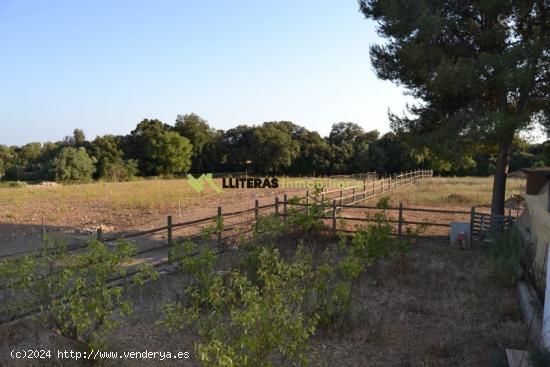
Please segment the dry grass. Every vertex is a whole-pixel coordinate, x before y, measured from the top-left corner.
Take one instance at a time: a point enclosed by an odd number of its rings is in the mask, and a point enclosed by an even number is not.
[[[185,184],[185,180],[179,179],[171,180],[142,180],[126,182],[102,182],[74,185],[62,185],[49,187],[29,186],[18,188],[0,188],[0,201],[8,205],[23,205],[30,202],[37,204],[54,201],[59,204],[68,204],[77,202],[83,205],[99,204],[108,205],[115,209],[125,208],[150,209],[161,207],[179,200],[191,201],[201,197],[190,186]],[[208,191],[207,195],[212,193]]]
[[[142,180],[127,182],[100,182],[76,185],[32,186],[13,188],[0,188],[0,223],[19,226],[20,231],[25,230],[21,225],[40,225],[43,219],[46,226],[57,226],[75,228],[94,228],[102,224],[116,230],[139,229],[151,228],[165,223],[167,215],[173,215],[177,221],[214,215],[217,206],[221,206],[227,211],[252,208],[255,199],[259,199],[261,204],[273,203],[274,196],[289,192],[289,197],[296,194],[304,195],[305,190],[313,188],[314,178],[280,178],[280,187],[276,189],[226,189],[217,195],[208,185],[202,194],[198,194],[187,184],[185,179],[157,180]],[[440,207],[453,208],[468,208],[474,205],[489,204],[491,199],[492,178],[463,177],[465,178],[433,178],[404,187],[388,193],[392,206],[401,202],[406,206]],[[507,196],[518,193],[524,183],[524,179],[509,179],[508,184]],[[324,184],[332,188],[337,186],[338,182],[325,180]],[[344,181],[348,188],[363,181]],[[379,199],[375,198],[367,202],[371,204]],[[221,179],[215,182],[221,186]]]
[[[522,348],[527,334],[526,326],[521,320],[521,316],[514,288],[500,286],[496,283],[486,260],[481,251],[463,251],[456,247],[450,247],[447,241],[426,239],[413,246],[405,267],[390,263],[371,270],[363,276],[353,300],[353,319],[343,334],[330,337],[316,338],[314,344],[318,359],[313,365],[328,366],[340,365],[345,366],[494,366],[495,356],[502,356],[505,348]]]
[[[521,319],[514,287],[504,287],[495,282],[488,263],[480,251],[464,251],[456,247],[450,247],[447,242],[425,239],[412,247],[405,266],[389,262],[373,267],[362,276],[354,292],[351,319],[341,332],[324,332],[319,329],[312,341],[310,366],[397,366],[495,366],[495,356],[501,356],[505,348],[523,349],[527,328]],[[158,279],[137,290],[134,294],[137,310],[111,336],[108,350],[125,351],[133,350],[174,351],[190,351],[192,359],[184,362],[184,366],[198,366],[192,344],[197,338],[188,329],[173,335],[154,323],[162,316],[161,307],[164,302],[182,299],[182,291],[189,280],[185,274],[173,274]],[[38,329],[27,320],[2,327],[0,331],[0,366],[3,356],[9,356],[8,348],[61,349],[72,347],[67,339],[57,338],[43,329]],[[122,359],[104,362],[106,366],[142,366],[143,360]],[[224,268],[238,261],[238,253],[226,252],[220,259],[219,267]],[[168,363],[150,359],[146,365],[157,366],[173,365],[174,361]],[[20,365],[30,366],[27,360]]]
[[[16,188],[0,188],[0,201],[4,207],[21,208],[31,205],[36,209],[54,202],[60,212],[76,205],[96,207],[106,207],[116,210],[128,209],[153,210],[171,207],[176,203],[183,205],[196,205],[207,200],[229,199],[235,195],[235,190],[226,190],[219,195],[207,187],[203,194],[198,194],[187,184],[185,179],[159,180],[142,180],[127,182],[100,182],[76,185],[61,185],[49,187],[28,186]],[[391,192],[390,196],[392,200],[410,204],[436,206],[461,204],[474,205],[489,204],[491,199],[492,185],[492,177],[483,178],[475,177],[452,177],[450,178],[435,178]],[[314,178],[281,178],[282,184],[278,191],[303,190],[313,186]],[[507,196],[518,193],[524,183],[523,179],[513,178],[508,180]],[[221,186],[221,180],[217,179],[216,183]],[[3,213],[4,218],[9,213]]]
[[[476,205],[489,205],[491,201],[493,177],[435,177],[425,181],[396,190],[388,194],[393,205],[402,202],[405,206],[410,205],[432,207],[470,207]],[[525,186],[525,180],[521,178],[509,178],[507,181],[506,198],[519,193],[521,189]]]

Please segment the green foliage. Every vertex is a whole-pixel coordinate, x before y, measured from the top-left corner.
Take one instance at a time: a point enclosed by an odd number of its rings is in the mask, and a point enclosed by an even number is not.
[[[129,179],[136,175],[138,169],[137,165],[137,161],[132,159],[128,160],[123,160],[123,153],[121,149],[119,149],[116,138],[111,135],[106,135],[102,137],[98,137],[91,143],[93,154],[97,161],[96,177],[112,181],[119,181]]]
[[[520,241],[518,232],[514,230],[513,231],[500,233],[488,240],[487,255],[493,270],[493,274],[502,284],[511,285],[518,281],[521,275],[520,253],[519,246]]]
[[[299,144],[292,137],[288,128],[284,123],[270,122],[266,122],[261,126],[254,129],[252,133],[252,138],[254,142],[253,149],[253,166],[256,171],[261,172],[269,173],[273,174],[289,168],[293,161],[299,155]]]
[[[381,209],[373,217],[374,223],[368,225],[366,229],[358,227],[354,235],[350,238],[346,235],[340,235],[340,248],[343,253],[343,258],[334,265],[330,260],[316,269],[316,287],[318,298],[316,311],[320,319],[320,325],[326,328],[336,330],[341,329],[350,313],[352,291],[358,282],[359,278],[369,266],[376,265],[381,259],[398,259],[402,261],[403,254],[407,252],[409,247],[408,242],[391,237],[392,228],[388,220],[386,212],[389,202],[387,197],[382,197],[376,206]],[[326,258],[331,257],[327,253]]]
[[[498,147],[492,143],[468,152],[453,153],[453,159],[437,154],[432,147],[418,147],[411,143],[408,135],[400,131],[387,133],[381,136],[377,131],[364,131],[356,124],[351,122],[334,124],[328,137],[323,138],[317,133],[288,121],[268,122],[258,126],[241,125],[226,131],[212,129],[206,121],[196,114],[178,115],[174,128],[158,120],[142,120],[129,135],[121,136],[105,135],[88,142],[79,128],[61,142],[31,143],[18,147],[0,146],[0,178],[13,181],[25,181],[48,180],[64,177],[69,181],[89,180],[89,164],[85,168],[69,169],[58,159],[66,148],[83,148],[96,166],[92,178],[114,181],[128,180],[137,175],[157,175],[170,176],[191,171],[197,173],[237,171],[247,170],[256,174],[325,175],[371,171],[394,173],[424,167],[431,167],[440,173],[456,175],[490,175],[495,173]],[[550,143],[530,144],[516,136],[512,148],[510,166],[512,170],[530,166],[550,165]]]
[[[375,215],[373,224],[362,230],[350,240],[342,235],[340,250],[333,254],[329,247],[315,267],[311,255],[304,249],[302,240],[293,246],[296,252],[287,254],[289,260],[283,259],[273,244],[293,226],[304,224],[289,217],[290,225],[285,226],[279,217],[274,216],[260,217],[260,230],[253,239],[239,247],[241,261],[235,268],[222,272],[215,269],[217,257],[212,250],[199,248],[189,241],[173,246],[170,252],[170,260],[179,262],[183,270],[192,275],[193,281],[185,290],[186,300],[164,305],[164,318],[159,322],[172,331],[190,328],[201,338],[195,345],[200,363],[205,366],[261,366],[306,364],[308,341],[318,327],[330,330],[340,330],[351,321],[352,296],[361,276],[367,268],[381,259],[387,259],[404,254],[408,248],[408,243],[390,238],[391,230],[385,212],[388,207],[388,199],[383,197],[378,204],[380,212]],[[322,214],[323,203],[319,203],[316,214]]]
[[[122,160],[118,160],[113,162],[106,162],[103,167],[100,177],[106,180],[113,181],[122,181],[129,180],[136,176],[138,169],[138,161],[131,159],[126,161]]]
[[[310,203],[309,207],[293,206],[293,204],[299,204],[299,200],[296,196],[287,201],[287,219],[286,232],[293,232],[298,233],[301,235],[309,236],[317,234],[326,227],[322,219],[319,218],[323,216],[328,204],[322,202],[321,197],[322,185],[316,185],[312,194],[310,192]]]
[[[184,271],[195,276],[198,281],[198,283],[204,290],[210,283],[212,274],[214,274],[214,266],[217,260],[217,256],[212,249],[204,249],[199,252],[197,245],[188,239],[186,242],[174,244],[169,251],[169,261],[172,263],[176,262],[179,263]]]
[[[201,336],[201,340],[195,346],[198,358],[203,366],[266,366],[279,365],[281,360],[288,364],[306,364],[305,354],[308,340],[315,330],[316,318],[307,314],[303,304],[308,291],[304,285],[311,273],[311,258],[300,249],[294,262],[283,261],[276,249],[263,248],[258,257],[257,283],[253,282],[245,275],[236,270],[222,274],[214,272],[211,267],[210,256],[201,252],[187,269],[195,278],[196,282],[185,290],[188,298],[187,304],[177,303],[167,304],[164,308],[165,317],[162,322],[168,329],[174,331],[190,326]]]
[[[191,168],[192,172],[200,173],[205,172],[214,164],[218,164],[220,160],[219,153],[212,150],[219,149],[221,152],[222,148],[219,144],[220,133],[210,127],[206,121],[196,114],[192,113],[191,114],[181,115],[177,116],[174,130],[182,136],[188,139],[192,145],[193,149],[192,164]],[[218,162],[213,162],[216,158],[218,158]]]
[[[12,163],[14,158],[13,156],[14,154],[11,148],[4,145],[0,145],[0,180],[4,175],[6,170],[10,167]]]
[[[408,137],[407,142],[417,149],[425,149],[439,161],[448,161],[458,168],[474,169],[473,155],[484,148],[496,147],[494,214],[502,214],[506,176],[514,136],[521,131],[529,130],[538,123],[547,128],[550,124],[550,81],[546,76],[550,63],[548,4],[544,2],[488,1],[463,1],[457,2],[435,1],[418,3],[412,10],[399,0],[359,0],[360,8],[363,14],[378,25],[378,33],[387,41],[371,47],[371,60],[378,77],[398,83],[419,101],[405,116],[390,116],[392,131]],[[531,157],[521,157],[528,163]]]
[[[0,263],[0,273],[10,288],[19,292],[15,301],[17,307],[23,309],[36,305],[42,310],[37,319],[52,331],[81,343],[83,347],[90,349],[104,348],[105,336],[118,325],[120,317],[127,315],[132,311],[131,302],[123,297],[124,290],[130,285],[126,282],[110,283],[111,278],[118,276],[125,278],[126,270],[124,263],[136,253],[136,247],[126,242],[119,242],[115,248],[111,250],[103,242],[91,241],[85,251],[70,257],[61,241],[48,238],[43,249],[35,255],[30,255],[20,259],[8,260]],[[132,280],[137,284],[141,284],[147,279],[158,276],[150,266],[143,266]]]
[[[202,239],[207,240],[208,240],[212,239],[214,235],[223,231],[224,229],[224,217],[222,216],[215,216],[212,221],[212,225],[206,227],[201,230],[201,235]]]
[[[142,173],[146,175],[163,175],[167,176],[188,171],[191,165],[192,150],[192,146],[188,139],[181,136],[176,132],[172,131],[169,126],[158,120],[151,120],[145,119],[137,125],[136,129],[132,130],[132,146],[134,157],[137,157]]]
[[[258,236],[267,242],[270,243],[281,236],[286,232],[287,228],[281,216],[274,214],[269,214],[271,215],[260,216],[258,220],[258,227],[257,236]]]
[[[155,174],[170,175],[176,173],[187,172],[191,166],[192,146],[188,139],[182,137],[178,134],[174,132],[163,132],[153,147],[150,158],[155,164]]]
[[[86,140],[85,135],[82,129],[74,129],[73,134],[74,143],[76,146],[80,146],[84,144],[85,140]]]
[[[64,181],[68,182],[73,181],[89,181],[92,179],[92,175],[95,170],[94,165],[94,160],[89,156],[84,148],[64,147],[52,162],[51,169],[56,181]]]

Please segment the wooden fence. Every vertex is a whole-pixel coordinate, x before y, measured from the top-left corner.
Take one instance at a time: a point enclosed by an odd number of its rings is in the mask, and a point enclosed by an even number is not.
[[[215,215],[193,220],[175,223],[172,216],[168,216],[165,226],[143,231],[139,231],[111,236],[107,236],[103,233],[101,227],[97,229],[96,238],[101,241],[108,242],[139,237],[148,235],[165,234],[168,247],[174,240],[174,232],[181,229],[190,228],[202,229],[209,225],[242,216],[249,216],[253,218],[230,224],[216,231],[216,238],[221,243],[223,239],[222,231],[227,232],[241,230],[240,234],[256,227],[261,214],[270,214],[281,215],[286,218],[287,210],[293,205],[314,205],[320,202],[327,203],[333,202],[336,212],[340,213],[344,207],[364,208],[356,204],[369,199],[426,179],[433,176],[433,170],[416,170],[397,174],[384,176],[370,173],[364,175],[361,183],[348,187],[324,189],[317,195],[309,191],[302,197],[293,197],[292,202],[297,204],[291,204],[287,195],[283,196],[282,201],[277,195],[272,204],[260,205],[256,199],[254,208],[228,212],[224,212],[222,207],[218,207]],[[35,253],[35,249],[15,254],[1,256],[0,258],[16,257]],[[85,245],[68,246],[68,251],[76,251],[82,249]],[[185,237],[199,237],[198,231]],[[327,205],[325,214],[334,209]],[[153,250],[146,249],[138,252],[139,254]],[[41,236],[45,237],[44,229]],[[225,238],[237,236],[234,234]],[[158,250],[166,246],[157,247]],[[329,218],[325,215],[323,219]]]
[[[334,202],[338,201],[337,212],[344,207],[362,208],[355,204],[408,185],[424,180],[433,176],[433,170],[417,170],[370,181],[365,178],[362,183],[349,187],[344,187],[333,189],[324,189],[316,195],[307,190],[304,197],[294,197],[290,201],[287,194],[283,195],[283,200],[276,196],[273,204],[260,205],[257,199],[253,208],[223,213],[222,207],[218,207],[216,215],[187,222],[173,223],[173,216],[168,216],[166,226],[145,231],[116,236],[109,238],[105,238],[99,229],[96,237],[100,240],[108,242],[120,239],[124,239],[162,232],[166,231],[168,243],[172,243],[175,229],[201,224],[225,222],[228,218],[253,214],[253,219],[240,222],[217,230],[216,235],[218,241],[222,243],[222,231],[229,231],[238,229],[239,225],[245,225],[249,230],[257,225],[261,212],[268,212],[272,208],[274,214],[286,219],[289,208],[294,205],[312,206],[322,203]],[[331,209],[327,207],[327,211]]]

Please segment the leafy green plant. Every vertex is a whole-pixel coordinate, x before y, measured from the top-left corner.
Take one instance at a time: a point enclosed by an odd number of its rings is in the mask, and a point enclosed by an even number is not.
[[[333,266],[329,259],[316,268],[316,286],[317,298],[316,311],[320,319],[320,325],[328,329],[337,330],[341,329],[351,312],[351,297],[362,273],[370,266],[377,264],[379,260],[393,258],[402,259],[409,247],[408,242],[392,237],[392,227],[388,220],[386,212],[389,202],[387,198],[382,198],[377,205],[381,210],[373,215],[373,223],[364,228],[357,227],[353,237],[346,234],[339,234],[339,248],[343,258]],[[328,253],[324,258],[329,258]]]
[[[210,240],[213,236],[219,232],[222,232],[224,229],[224,220],[223,216],[217,217],[219,216],[215,216],[212,221],[212,225],[208,226],[201,230],[201,235],[202,239],[206,240]]]
[[[313,283],[315,294],[315,302],[314,306],[315,312],[319,319],[319,326],[325,329],[337,330],[341,328],[349,314],[351,303],[351,291],[352,293],[351,279],[339,279],[339,273],[330,263],[324,263],[317,267],[315,273],[315,280]],[[343,270],[344,274],[347,271]]]
[[[77,148],[73,147],[65,147],[60,152],[52,161],[51,166],[52,175],[54,176],[57,181],[89,181],[92,179],[92,175],[95,170],[94,163],[95,165],[95,158],[91,158],[86,151],[84,147]]]
[[[323,203],[321,197],[323,186],[319,184],[314,186],[314,190],[310,197],[310,205],[304,208],[300,206],[295,207],[291,205],[299,204],[299,197],[293,197],[287,202],[291,206],[287,213],[287,231],[292,231],[297,232],[301,235],[309,236],[315,234],[317,234],[326,227],[321,218],[324,214],[327,207],[326,203]]]
[[[300,248],[293,262],[283,260],[276,249],[264,248],[259,255],[259,264],[257,272],[257,282],[253,282],[244,274],[235,269],[224,273],[213,272],[208,261],[197,260],[198,267],[187,268],[195,278],[196,282],[185,290],[188,298],[186,303],[170,303],[164,306],[164,319],[160,322],[173,332],[189,326],[202,338],[195,346],[200,363],[205,366],[270,366],[281,363],[285,365],[300,364],[305,366],[308,341],[314,331],[317,320],[315,315],[309,316],[304,307],[309,287],[305,286],[311,276],[311,257]],[[203,283],[200,278],[208,282]]]
[[[286,231],[287,227],[281,217],[275,214],[271,214],[273,215],[268,215],[259,217],[258,222],[258,229],[256,233],[257,237],[268,242],[271,242],[283,235]]]
[[[182,243],[177,243],[172,246],[169,251],[169,260],[171,263],[178,262],[184,271],[195,276],[202,289],[205,288],[210,284],[210,278],[214,272],[214,266],[217,260],[217,257],[213,249],[206,248],[200,251],[197,245],[191,241],[189,240]]]
[[[486,252],[494,275],[501,283],[509,285],[513,284],[520,278],[521,274],[519,239],[519,234],[514,229],[513,231],[500,233],[489,239]]]
[[[132,284],[126,281],[126,271],[125,264],[136,252],[136,247],[127,242],[119,242],[114,249],[109,249],[103,242],[91,241],[84,252],[71,256],[67,252],[63,243],[50,238],[40,253],[15,260],[5,261],[0,264],[0,272],[9,279],[8,284],[12,289],[20,292],[20,297],[15,301],[22,310],[37,304],[41,311],[35,319],[42,323],[53,332],[75,340],[84,348],[95,349],[105,346],[105,336],[118,325],[117,319],[132,313],[132,303],[123,297],[124,291]],[[134,284],[142,284],[145,280],[156,277],[157,273],[149,266],[143,266],[132,279]],[[118,277],[120,281],[114,281],[112,277]]]

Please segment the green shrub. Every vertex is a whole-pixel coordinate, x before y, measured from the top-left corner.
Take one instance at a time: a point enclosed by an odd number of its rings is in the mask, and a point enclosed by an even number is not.
[[[305,286],[311,274],[311,258],[300,249],[293,262],[284,261],[275,249],[265,248],[260,251],[256,283],[237,270],[228,271],[222,274],[212,271],[211,262],[201,258],[211,257],[202,253],[196,256],[195,265],[187,269],[195,278],[196,282],[185,290],[188,298],[187,303],[170,303],[164,306],[164,319],[160,322],[172,331],[178,330],[190,326],[202,339],[195,344],[198,359],[203,366],[269,366],[281,361],[286,365],[305,364],[308,341],[314,331],[317,320],[315,315],[309,316],[304,307],[309,287]]]
[[[514,284],[521,276],[521,270],[519,244],[519,234],[514,229],[513,231],[501,233],[489,239],[487,250],[487,256],[491,265],[493,274],[501,283],[509,285]]]
[[[65,147],[60,152],[52,161],[51,168],[52,173],[56,181],[90,181],[95,170],[94,163],[94,159],[90,158],[84,147],[77,148],[71,147]]]
[[[310,199],[310,205],[306,207],[299,206],[293,207],[292,204],[299,204],[299,199],[296,197],[291,198],[288,202],[290,208],[287,212],[287,224],[288,226],[287,231],[294,231],[307,236],[317,234],[326,227],[323,220],[319,218],[323,216],[327,207],[326,203],[322,202],[320,197],[322,189],[322,186],[316,185]]]
[[[135,254],[137,248],[127,242],[119,242],[115,248],[111,250],[103,242],[91,241],[85,251],[71,257],[61,241],[48,238],[44,247],[39,253],[21,258],[3,261],[0,265],[0,272],[11,288],[20,292],[19,296],[15,303],[22,310],[34,305],[39,305],[42,312],[35,319],[44,324],[49,330],[79,342],[83,348],[94,349],[104,347],[105,336],[118,325],[118,318],[129,314],[132,310],[131,302],[123,297],[124,290],[130,286],[129,282],[111,283],[114,275],[124,278],[127,272],[123,264]],[[141,284],[148,278],[153,278],[157,275],[150,266],[145,266],[133,277],[134,283]]]

